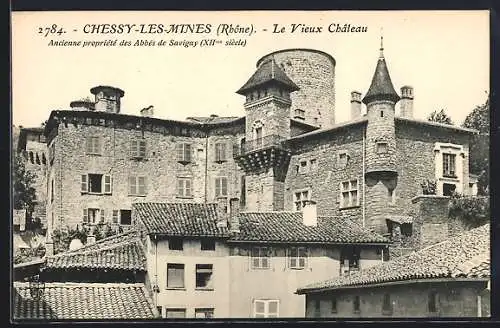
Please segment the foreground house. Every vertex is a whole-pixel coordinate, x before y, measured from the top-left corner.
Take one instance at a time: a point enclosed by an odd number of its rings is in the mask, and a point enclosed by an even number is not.
[[[306,296],[306,316],[322,318],[339,317],[473,317],[490,316],[490,293],[489,289],[490,273],[490,224],[466,232],[461,235],[423,249],[345,277],[335,278],[299,288],[296,293]]]
[[[297,287],[311,281],[326,279],[333,274],[337,276],[381,263],[387,250],[387,239],[362,227],[352,220],[317,216],[315,204],[307,204],[302,212],[238,212],[239,201],[233,198],[228,212],[216,204],[163,203],[135,203],[133,209],[133,220],[146,234],[147,271],[155,304],[165,317],[210,317],[221,318],[304,317],[304,298],[293,294]]]

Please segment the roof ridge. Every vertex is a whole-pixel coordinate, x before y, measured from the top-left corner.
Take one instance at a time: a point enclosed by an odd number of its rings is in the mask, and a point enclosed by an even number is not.
[[[105,247],[87,250],[82,251],[63,254],[62,253],[60,257],[67,256],[86,255],[94,253],[97,253],[119,247],[125,246],[128,244],[134,244],[138,242],[138,237],[134,237],[134,239],[132,240],[126,240],[105,246]],[[54,258],[57,257],[58,253]]]
[[[76,288],[80,287],[84,285],[90,287],[136,287],[146,288],[145,283],[133,282],[135,283],[115,282],[111,283],[97,282],[77,282],[69,281],[67,282],[45,282],[45,287],[64,287],[69,288],[71,287]],[[29,282],[18,281],[14,281],[14,287],[20,287],[29,286]]]

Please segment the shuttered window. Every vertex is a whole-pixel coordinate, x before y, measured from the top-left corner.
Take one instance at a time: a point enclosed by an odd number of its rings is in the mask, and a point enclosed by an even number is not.
[[[190,178],[181,177],[177,179],[177,196],[180,197],[192,197],[192,179]]]
[[[147,192],[146,183],[146,177],[142,176],[129,176],[129,195],[138,196],[145,196]]]
[[[101,155],[102,150],[101,146],[101,138],[97,136],[91,136],[86,138],[86,153],[88,154],[97,155]]]
[[[191,162],[191,145],[187,143],[181,143],[176,145],[177,159],[179,162],[183,163],[187,163]]]
[[[270,267],[270,261],[271,249],[266,247],[253,247],[251,253],[251,263],[252,269],[269,269]]]
[[[111,175],[95,174],[86,174],[81,176],[81,193],[105,194],[112,194],[112,179]]]
[[[215,146],[215,161],[217,162],[221,162],[226,161],[226,144],[224,143],[216,143]]]
[[[220,197],[227,196],[227,178],[225,177],[215,178],[215,191],[216,197]]]
[[[256,318],[277,318],[279,315],[279,301],[277,300],[255,300],[254,303],[254,307],[253,311],[255,319]]]
[[[142,139],[134,139],[136,140],[131,140],[130,145],[130,156],[133,158],[145,158],[146,156],[146,141]]]
[[[184,288],[184,264],[168,263],[167,266],[167,287],[170,288]]]

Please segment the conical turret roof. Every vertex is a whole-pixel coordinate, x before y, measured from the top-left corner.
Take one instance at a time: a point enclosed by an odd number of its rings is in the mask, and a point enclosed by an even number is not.
[[[364,104],[368,104],[374,101],[381,100],[387,100],[395,102],[399,101],[400,97],[395,90],[391,80],[385,59],[383,55],[383,48],[381,45],[380,54],[372,81],[368,91],[362,101]]]
[[[247,93],[250,90],[268,83],[273,82],[280,84],[284,87],[290,91],[296,91],[300,89],[286,74],[279,66],[274,59],[270,59],[259,66],[257,70],[250,78],[236,93],[243,95]]]

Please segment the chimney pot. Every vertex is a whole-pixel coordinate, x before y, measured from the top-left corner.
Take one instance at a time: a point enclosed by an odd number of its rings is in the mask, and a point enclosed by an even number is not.
[[[353,120],[357,119],[362,116],[361,115],[361,92],[357,91],[352,91],[351,94],[351,101],[350,99],[351,105],[351,119]]]
[[[153,117],[154,113],[154,108],[151,104],[151,106],[144,108],[140,110],[140,114],[145,117]]]
[[[89,234],[87,237],[87,244],[92,244],[96,242],[95,235],[93,234]]]
[[[317,218],[317,207],[316,202],[312,201],[308,200],[310,201],[307,201],[302,210],[303,218],[303,224],[307,226],[312,226],[316,227],[318,219]]]

